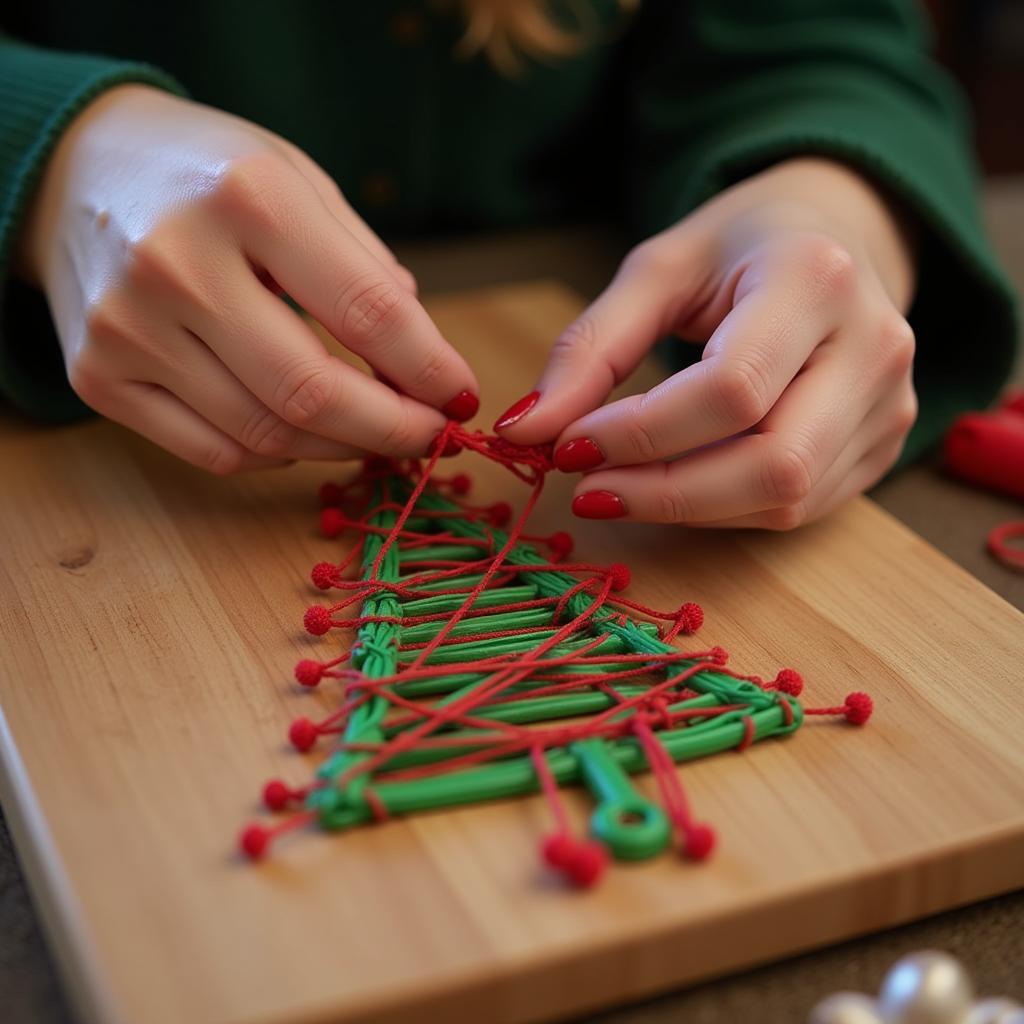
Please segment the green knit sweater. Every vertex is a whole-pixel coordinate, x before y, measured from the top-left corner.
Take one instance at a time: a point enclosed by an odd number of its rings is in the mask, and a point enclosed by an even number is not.
[[[0,389],[11,403],[43,419],[69,419],[86,411],[69,388],[44,299],[11,277],[13,242],[49,153],[69,121],[102,90],[130,80],[179,91],[267,126],[295,142],[332,174],[353,203],[380,233],[496,227],[611,214],[636,239],[668,225],[728,185],[790,155],[813,153],[841,158],[900,198],[922,229],[920,285],[910,318],[919,339],[915,376],[923,410],[907,449],[910,457],[938,438],[953,413],[989,404],[1010,370],[1016,334],[1013,296],[983,237],[962,100],[926,55],[926,28],[913,0],[647,0],[630,16],[613,0],[591,0],[593,41],[576,56],[527,65],[518,77],[501,76],[484,58],[462,59],[454,52],[462,27],[455,8],[423,0],[306,0],[300,3],[209,0],[145,6],[131,0],[34,0],[7,17],[0,43]]]

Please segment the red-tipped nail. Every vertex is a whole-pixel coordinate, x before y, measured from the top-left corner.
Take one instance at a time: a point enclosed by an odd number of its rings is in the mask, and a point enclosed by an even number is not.
[[[479,399],[471,391],[463,390],[444,405],[441,410],[446,417],[463,423],[475,416],[479,408]]]
[[[504,412],[496,421],[493,430],[498,431],[506,429],[519,421],[533,409],[540,397],[540,391],[533,391],[517,401]]]
[[[446,441],[443,449],[440,454],[442,458],[451,457],[457,455],[463,450],[462,446],[456,439],[449,437]],[[433,439],[430,444],[426,453],[427,457],[433,457],[436,453],[442,439],[442,434],[438,433]]]
[[[585,437],[572,440],[559,447],[554,454],[554,463],[556,468],[565,473],[582,472],[595,468],[605,461],[605,457],[599,446],[590,438]]]
[[[582,518],[597,519],[612,519],[626,515],[626,508],[620,497],[610,491],[602,490],[596,490],[583,493],[574,498],[572,504],[572,510],[574,514]]]

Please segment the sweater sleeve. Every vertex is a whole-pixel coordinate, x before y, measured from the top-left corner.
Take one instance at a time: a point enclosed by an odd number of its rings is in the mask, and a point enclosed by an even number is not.
[[[109,88],[129,82],[147,84],[179,93],[183,91],[172,78],[151,66],[89,55],[55,52],[30,46],[0,34],[0,396],[28,414],[44,419],[68,420],[89,412],[69,387],[53,327],[43,295],[13,279],[12,268],[15,240],[48,158],[65,128],[90,101]]]
[[[803,153],[839,158],[873,180],[915,218],[920,231],[918,291],[909,318],[919,342],[914,377],[922,409],[902,459],[912,460],[936,442],[957,411],[988,406],[1012,368],[1017,329],[1014,293],[994,259],[981,226],[967,120],[959,94],[927,54],[927,25],[914,0],[701,0],[682,4],[668,0],[643,7],[635,28],[637,63],[629,98],[630,166],[633,228],[645,235],[660,230],[724,188],[778,161]]]

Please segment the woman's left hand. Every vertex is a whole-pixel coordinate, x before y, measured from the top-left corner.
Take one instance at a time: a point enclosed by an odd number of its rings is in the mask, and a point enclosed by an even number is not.
[[[804,158],[783,163],[722,193],[676,225],[632,250],[607,290],[558,338],[528,411],[523,400],[495,426],[510,440],[526,444],[556,439],[556,465],[567,472],[584,472],[572,504],[576,515],[701,526],[788,529],[821,516],[876,483],[897,459],[918,410],[911,375],[915,338],[904,317],[914,289],[913,257],[900,225],[879,193],[853,171],[824,159]],[[646,393],[601,405],[615,386],[632,372],[658,339],[672,332],[706,344],[702,359]]]

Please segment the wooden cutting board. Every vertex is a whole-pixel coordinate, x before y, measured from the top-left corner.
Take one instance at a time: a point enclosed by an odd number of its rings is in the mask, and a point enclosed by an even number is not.
[[[317,535],[315,491],[326,469],[313,465],[226,480],[204,476],[111,424],[97,421],[67,428],[33,429],[6,421],[0,430],[0,591],[5,655],[0,666],[2,796],[24,864],[71,989],[87,1020],[133,1024],[310,1024],[331,1021],[536,1021],[594,1008],[901,922],[1024,885],[1024,617],[865,499],[822,523],[787,535],[690,532],[682,529],[572,522],[579,548],[590,560],[631,563],[636,597],[662,607],[698,599],[708,615],[701,639],[730,649],[736,667],[768,675],[789,664],[805,673],[807,705],[836,703],[856,688],[875,695],[877,714],[865,729],[813,719],[794,736],[682,768],[696,809],[720,830],[719,853],[699,867],[672,857],[612,870],[597,892],[567,892],[538,867],[537,838],[549,825],[539,798],[440,812],[335,836],[310,833],[280,844],[273,860],[254,868],[233,854],[237,829],[258,814],[258,789],[272,775],[302,783],[311,766],[283,740],[290,719],[329,705],[328,694],[300,692],[289,677],[296,658],[337,644],[302,633],[301,613],[313,599],[307,569],[338,549]],[[554,335],[579,307],[573,295],[545,283],[438,298],[427,303],[441,326],[478,369],[485,394],[484,423],[530,386]],[[553,480],[538,518],[547,529],[567,526],[568,479]],[[518,484],[474,463],[483,498],[523,497]],[[581,827],[590,801],[577,793],[570,803]]]

